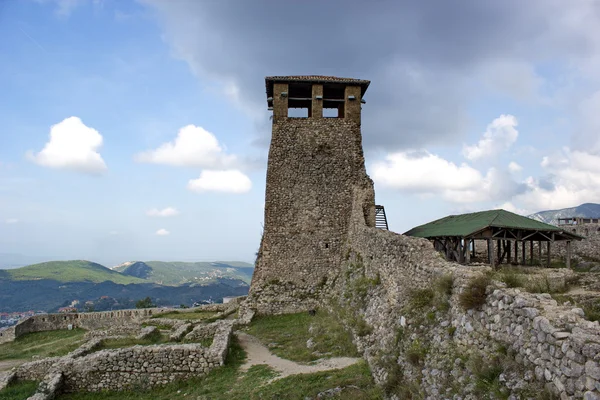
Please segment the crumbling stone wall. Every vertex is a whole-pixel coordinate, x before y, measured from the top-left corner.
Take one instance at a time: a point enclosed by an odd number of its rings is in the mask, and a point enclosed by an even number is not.
[[[101,312],[79,313],[43,314],[29,317],[21,321],[15,326],[2,331],[2,336],[0,336],[0,343],[10,342],[23,335],[28,333],[57,330],[66,330],[70,326],[73,328],[82,328],[87,330],[112,329],[127,330],[128,326],[132,330],[136,330],[140,322],[146,318],[163,313],[172,311],[171,309],[157,308],[150,308],[146,309],[131,309]]]
[[[85,344],[67,356],[49,358],[24,364],[18,367],[12,374],[11,380],[41,380],[40,390],[44,391],[59,376],[60,385],[54,385],[56,391],[62,392],[116,390],[133,389],[137,387],[146,388],[166,384],[175,380],[203,376],[216,367],[224,365],[233,329],[234,320],[222,320],[211,324],[212,344],[208,347],[193,343],[189,344],[168,344],[132,347],[119,349],[103,350],[91,353],[100,345],[103,339],[95,339]]]
[[[473,278],[483,275],[490,267],[468,267],[445,261],[426,239],[413,238],[365,226],[360,217],[360,206],[355,205],[353,223],[350,230],[347,257],[337,288],[339,295],[333,304],[354,332],[357,344],[370,364],[376,381],[385,386],[391,396],[407,399],[407,391],[432,399],[452,398],[457,394],[464,398],[479,399],[480,369],[498,362],[502,367],[501,375],[493,382],[519,399],[546,389],[559,395],[561,399],[600,399],[600,328],[598,323],[585,320],[581,309],[558,305],[548,294],[534,294],[506,288],[501,282],[489,287],[485,304],[478,309],[465,309],[459,302],[460,293],[468,288]],[[451,292],[443,303],[430,302],[416,295],[440,296],[437,281],[452,276]],[[363,194],[357,191],[357,204],[361,203]]]
[[[272,136],[267,174],[264,231],[252,281],[249,298],[259,313],[284,313],[315,307],[328,291],[339,273],[350,221],[354,187],[361,187],[369,194],[361,205],[362,220],[366,225],[374,226],[374,194],[372,180],[367,176],[364,164],[359,119],[329,118],[298,118],[276,117],[273,121]]]
[[[580,224],[582,225],[564,226],[562,227],[567,231],[572,232],[585,237],[582,241],[572,241],[572,254],[576,257],[582,258],[586,261],[591,261],[600,262],[600,224]],[[566,245],[559,243],[555,246],[556,250],[556,254],[562,257],[566,256]]]

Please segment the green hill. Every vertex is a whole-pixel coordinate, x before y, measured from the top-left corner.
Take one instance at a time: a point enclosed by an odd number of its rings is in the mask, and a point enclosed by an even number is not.
[[[98,283],[107,281],[111,281],[118,284],[143,283],[148,282],[133,276],[128,276],[112,270],[101,265],[93,262],[82,260],[73,260],[71,261],[54,261],[35,264],[19,268],[7,270],[3,270],[0,279],[17,280],[36,280],[45,279],[54,280],[62,282],[91,282]]]
[[[129,262],[113,268],[113,270],[121,273],[164,285],[177,285],[188,283],[208,284],[217,282],[220,279],[239,279],[249,284],[251,280],[253,271],[253,265],[248,263],[240,262],[223,261],[211,262],[186,262],[138,261],[136,262]]]

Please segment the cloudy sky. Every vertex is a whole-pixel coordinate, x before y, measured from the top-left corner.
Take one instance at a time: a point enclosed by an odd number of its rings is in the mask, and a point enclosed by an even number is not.
[[[391,229],[400,232],[445,215],[500,207],[523,214],[600,201],[600,2],[594,0],[416,1],[331,1],[58,0],[0,1],[0,218],[0,253],[16,253],[53,258],[86,258],[110,265],[133,259],[252,261],[259,244],[263,217],[265,173],[270,131],[264,88],[265,75],[322,74],[372,80],[363,110],[363,138],[368,172],[375,182],[377,202],[386,206]]]

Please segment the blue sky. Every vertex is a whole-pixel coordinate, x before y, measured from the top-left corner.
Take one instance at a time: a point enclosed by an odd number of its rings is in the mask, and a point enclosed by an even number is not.
[[[0,3],[0,121],[0,253],[16,253],[59,259],[86,258],[110,265],[130,260],[252,260],[259,245],[263,215],[265,173],[270,124],[264,93],[265,75],[322,74],[370,79],[362,127],[368,173],[375,181],[377,202],[385,205],[391,229],[399,232],[448,214],[500,207],[524,214],[600,201],[600,13],[597,1],[545,1],[488,3],[459,0],[452,8],[441,2],[380,1],[372,8],[361,2],[326,2],[316,14],[310,2],[244,2],[73,0],[21,0]]]

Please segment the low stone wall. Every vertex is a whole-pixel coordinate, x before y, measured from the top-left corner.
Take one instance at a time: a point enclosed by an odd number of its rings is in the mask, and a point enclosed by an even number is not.
[[[10,326],[12,327],[5,328],[1,330],[0,331],[0,344],[13,341],[16,339],[15,332],[15,326]]]
[[[32,316],[21,321],[15,326],[15,337],[19,337],[24,334],[35,332],[68,329],[70,325],[74,328],[82,328],[88,330],[95,330],[139,323],[142,320],[151,316],[172,311],[172,309],[156,308],[151,308],[147,309],[135,309],[99,312],[83,313],[45,314]]]
[[[104,339],[96,339],[87,343],[67,356],[50,358],[24,364],[15,370],[15,378],[19,380],[41,380],[39,395],[43,394],[42,389],[48,387],[55,378],[60,375],[60,391],[69,392],[82,391],[120,390],[161,385],[180,379],[203,376],[216,367],[224,365],[231,337],[234,320],[215,322],[214,337],[211,347],[205,347],[199,344],[168,344],[144,346],[136,346],[128,348],[105,350],[89,353],[99,346]]]
[[[91,336],[98,337],[131,334],[139,330],[139,324],[144,320],[162,314],[175,311],[174,309],[158,308],[150,308],[146,309],[134,309],[99,312],[83,313],[45,314],[32,316],[21,321],[16,325],[0,331],[0,344],[13,341],[24,334],[36,332],[69,329],[69,325],[73,328],[81,328],[95,332]],[[225,304],[215,304],[186,309],[176,309],[181,313],[201,311],[214,312],[220,315],[229,315],[237,309],[245,297],[241,296]],[[162,321],[171,325],[173,320],[165,320],[156,317],[153,321]],[[178,325],[184,322],[177,321]]]

